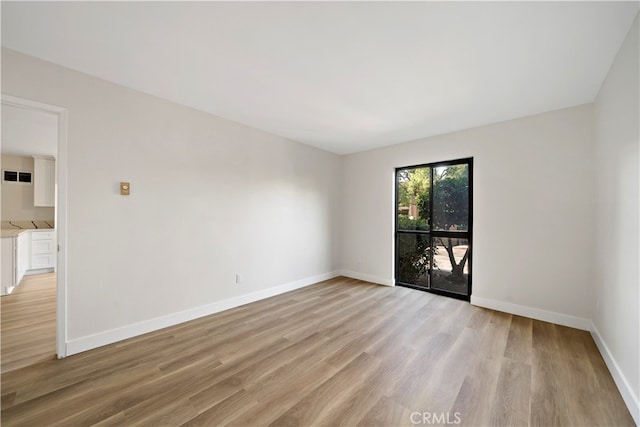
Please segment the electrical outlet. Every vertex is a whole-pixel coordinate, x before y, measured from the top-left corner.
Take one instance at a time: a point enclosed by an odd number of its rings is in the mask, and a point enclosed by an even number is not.
[[[242,275],[240,274],[236,274],[236,284],[241,284],[242,282]]]

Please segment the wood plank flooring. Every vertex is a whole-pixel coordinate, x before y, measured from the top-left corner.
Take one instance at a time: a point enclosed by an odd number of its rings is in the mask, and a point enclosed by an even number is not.
[[[56,310],[56,277],[54,273],[25,276],[12,294],[0,297],[1,320],[0,329],[1,339],[0,364],[2,373],[34,364],[34,363],[55,358]]]
[[[95,425],[202,426],[225,425],[250,426],[362,425],[373,426],[439,425],[460,420],[461,425],[538,426],[573,425],[628,426],[635,425],[590,335],[586,332],[475,307],[467,303],[406,288],[377,286],[351,279],[339,278],[64,359],[44,361],[2,374],[2,424],[6,426]]]

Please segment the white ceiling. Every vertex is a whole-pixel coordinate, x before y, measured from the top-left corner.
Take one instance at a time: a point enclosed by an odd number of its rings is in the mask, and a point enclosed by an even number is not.
[[[37,110],[30,110],[3,104],[1,104],[1,134],[0,153],[21,156],[56,156],[58,145],[58,115]]]
[[[592,102],[638,10],[638,2],[176,2],[2,2],[2,45],[117,83],[337,153],[349,153],[557,109]]]

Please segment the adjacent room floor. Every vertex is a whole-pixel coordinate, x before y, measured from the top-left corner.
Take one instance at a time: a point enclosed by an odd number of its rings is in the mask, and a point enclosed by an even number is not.
[[[18,287],[14,289],[13,294],[0,297],[1,313],[1,373],[31,365],[38,362],[55,358],[56,310],[56,273],[25,276]]]
[[[60,360],[47,360],[2,375],[2,421],[4,425],[131,425],[135,424],[158,425],[407,425],[424,424],[424,416],[442,421],[459,419],[461,425],[635,425],[589,333],[521,317],[474,307],[467,303],[406,288],[377,286],[351,279],[339,278]]]

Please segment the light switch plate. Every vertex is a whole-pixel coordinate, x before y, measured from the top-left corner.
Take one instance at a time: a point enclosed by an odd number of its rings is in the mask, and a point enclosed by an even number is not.
[[[123,195],[129,195],[130,193],[130,183],[128,182],[120,182],[120,194]]]

